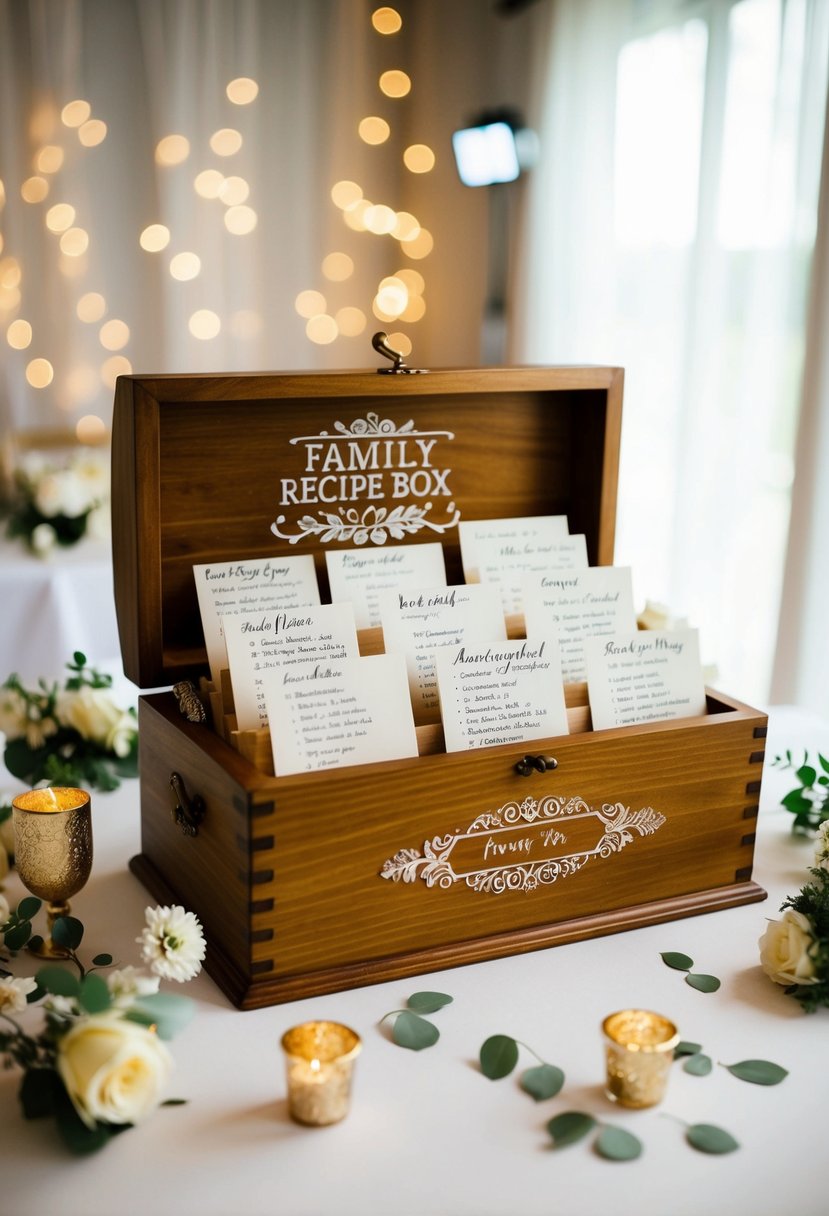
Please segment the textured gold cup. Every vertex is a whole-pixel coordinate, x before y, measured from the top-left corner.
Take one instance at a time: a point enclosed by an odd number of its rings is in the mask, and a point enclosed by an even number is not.
[[[349,1112],[354,1062],[362,1047],[361,1039],[354,1031],[338,1023],[326,1021],[313,1021],[292,1028],[283,1035],[281,1043],[285,1056],[289,1112],[295,1121],[308,1126],[325,1126],[342,1120]]]
[[[607,1076],[606,1094],[609,1098],[622,1106],[633,1108],[645,1108],[658,1104],[663,1098],[673,1056],[673,1052],[679,1041],[679,1036],[676,1026],[663,1016],[646,1010],[633,1009],[620,1011],[607,1017],[601,1026],[605,1037]]]
[[[65,958],[67,952],[53,942],[51,934],[55,919],[70,914],[69,898],[82,889],[90,875],[93,856],[90,795],[85,791],[72,788],[44,788],[21,794],[13,800],[13,816],[15,863],[22,882],[32,894],[47,901],[49,935],[33,953],[42,958]]]

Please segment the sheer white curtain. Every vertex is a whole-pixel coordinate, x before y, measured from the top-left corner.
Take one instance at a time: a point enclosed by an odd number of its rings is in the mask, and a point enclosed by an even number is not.
[[[814,238],[829,52],[829,6],[821,0],[712,0],[696,4],[653,1],[555,0],[549,17],[547,75],[538,120],[545,154],[530,186],[516,295],[515,359],[536,362],[613,362],[627,368],[616,561],[633,567],[637,599],[659,599],[700,628],[704,660],[718,664],[721,685],[749,699],[767,699],[776,636],[793,471],[793,448],[801,379],[807,281]]]

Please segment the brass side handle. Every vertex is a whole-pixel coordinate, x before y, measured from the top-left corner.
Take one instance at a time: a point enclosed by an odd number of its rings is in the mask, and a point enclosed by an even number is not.
[[[195,837],[206,813],[206,808],[203,798],[199,795],[189,796],[185,787],[183,779],[177,772],[173,772],[170,777],[170,786],[174,794],[175,804],[171,811],[172,818],[185,836]]]
[[[534,772],[542,773],[554,770],[558,767],[558,762],[554,757],[548,756],[534,756],[528,754],[514,765],[515,772],[522,777],[530,776]]]

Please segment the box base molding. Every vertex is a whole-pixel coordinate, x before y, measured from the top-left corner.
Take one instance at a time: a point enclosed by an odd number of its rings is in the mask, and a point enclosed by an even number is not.
[[[532,951],[762,901],[768,893],[756,883],[749,880],[602,913],[368,961],[284,976],[265,975],[251,979],[215,943],[209,947],[204,968],[233,1004],[245,1011],[426,973]],[[170,905],[180,900],[147,856],[141,853],[130,859],[129,868],[155,899]]]

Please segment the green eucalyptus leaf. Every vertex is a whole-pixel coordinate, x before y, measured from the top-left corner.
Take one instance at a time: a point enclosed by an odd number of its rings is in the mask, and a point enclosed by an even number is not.
[[[829,760],[825,757],[822,754],[818,753],[818,760],[825,773],[829,774]]]
[[[568,1111],[556,1116],[548,1122],[547,1129],[557,1149],[577,1142],[589,1133],[596,1125],[595,1117],[583,1112]]]
[[[76,1111],[63,1086],[57,1086],[55,1096],[55,1117],[58,1129],[67,1147],[76,1155],[87,1155],[103,1147],[116,1129],[97,1122],[93,1128],[88,1128]]]
[[[40,935],[33,935],[29,941],[29,947],[32,952],[36,952],[42,948],[44,938]]]
[[[181,1098],[171,1098],[162,1102],[160,1105],[164,1107],[171,1107],[180,1106],[188,1104],[189,1100]]]
[[[38,970],[35,977],[38,985],[49,993],[55,995],[77,998],[80,992],[80,981],[73,973],[58,966],[46,966]]]
[[[673,952],[662,952],[661,957],[664,963],[671,968],[688,972],[693,965],[693,959],[683,953]]]
[[[691,973],[685,976],[685,981],[688,985],[697,990],[704,993],[711,993],[716,991],[721,987],[721,982],[716,976],[695,973]]]
[[[82,652],[76,650],[73,654],[75,668],[80,669],[84,668],[87,663],[87,656]],[[68,668],[73,669],[71,664],[67,664]]]
[[[734,1151],[740,1147],[738,1142],[727,1131],[714,1125],[701,1123],[690,1126],[686,1132],[686,1138],[693,1147],[700,1151],[711,1154],[724,1154]]]
[[[807,799],[799,788],[790,792],[781,799],[781,805],[791,812],[796,814],[810,811],[812,806],[811,800]]]
[[[407,1001],[407,1007],[419,1013],[433,1013],[453,1002],[453,998],[447,994],[436,992],[423,991],[412,994]]]
[[[399,1046],[415,1051],[419,1051],[432,1046],[437,1042],[440,1036],[439,1031],[431,1022],[414,1013],[404,1010],[398,1014],[393,1025],[392,1032],[393,1041]]]
[[[643,1150],[642,1142],[631,1133],[621,1128],[606,1124],[602,1128],[594,1146],[597,1153],[606,1159],[618,1161],[634,1160],[640,1156]]]
[[[521,1088],[537,1101],[545,1100],[558,1094],[564,1084],[565,1074],[560,1068],[549,1064],[543,1064],[527,1070],[523,1073],[520,1082]]]
[[[156,993],[136,998],[130,1010],[130,1014],[142,1015],[131,1019],[156,1026],[159,1039],[170,1040],[189,1023],[193,1016],[195,1006],[191,999],[164,993]],[[99,977],[91,977],[102,983]]]
[[[13,951],[19,951],[24,947],[31,936],[31,924],[28,920],[24,922],[6,930],[4,934],[4,943],[7,948]]]
[[[711,1058],[704,1054],[698,1053],[688,1057],[682,1067],[685,1072],[695,1076],[704,1076],[709,1075],[713,1067]]]
[[[35,897],[29,896],[21,900],[17,908],[17,913],[21,920],[31,920],[39,911],[42,906],[42,901]]]
[[[95,974],[87,974],[81,982],[79,996],[79,1003],[84,1010],[89,1013],[101,1013],[111,1006],[112,1000],[108,986],[105,981]]]
[[[789,1071],[772,1062],[756,1059],[749,1059],[730,1065],[725,1066],[731,1074],[745,1081],[764,1086],[773,1086],[783,1082]]]
[[[52,939],[58,947],[75,951],[82,942],[84,931],[84,926],[78,919],[70,916],[63,916],[56,919],[52,928]]]
[[[517,1064],[519,1052],[517,1042],[509,1036],[501,1035],[494,1035],[487,1039],[480,1048],[479,1056],[481,1069],[485,1076],[492,1080],[498,1080],[510,1074]]]
[[[92,961],[94,966],[105,967],[110,966],[113,961],[113,956],[107,953],[103,953],[95,956]]]
[[[694,1055],[702,1051],[702,1045],[697,1043],[682,1040],[678,1043],[673,1054],[675,1059],[684,1056]]]
[[[26,998],[27,1004],[33,1004],[42,999],[46,994],[44,990],[38,985],[33,991],[27,994]]]
[[[809,788],[813,786],[817,775],[815,768],[807,764],[805,764],[795,771],[795,776],[801,783],[804,787]]]

